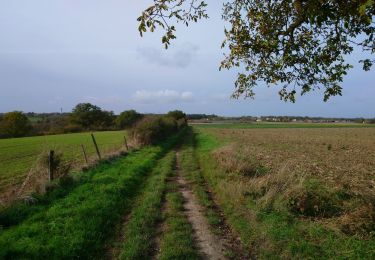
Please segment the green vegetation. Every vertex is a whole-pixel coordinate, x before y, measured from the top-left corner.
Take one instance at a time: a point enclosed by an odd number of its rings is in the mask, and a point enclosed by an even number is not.
[[[90,103],[78,103],[70,113],[35,113],[33,112],[25,113],[18,111],[11,112],[3,114],[0,113],[0,138],[20,137],[69,133],[75,133],[87,131],[110,131],[123,129],[131,126],[144,115],[138,113],[134,110],[123,111],[119,116],[115,115],[112,111],[106,111],[99,107]]]
[[[373,191],[367,186],[373,175],[373,128],[354,129],[252,129],[189,127],[179,128],[177,120],[170,116],[151,118],[152,124],[147,123],[143,130],[151,132],[155,131],[153,122],[157,122],[157,131],[174,126],[168,135],[160,135],[157,144],[132,151],[124,157],[103,161],[85,172],[77,172],[50,183],[45,194],[34,194],[27,200],[28,204],[18,202],[0,212],[0,259],[19,258],[23,259],[58,258],[102,258],[110,254],[121,259],[144,259],[156,256],[160,259],[201,259],[195,244],[194,231],[185,212],[184,201],[175,173],[176,158],[174,148],[179,145],[178,170],[188,182],[194,193],[205,210],[205,215],[214,233],[227,239],[228,226],[241,240],[245,253],[234,241],[226,255],[237,260],[247,253],[249,258],[270,259],[312,259],[375,259],[375,249],[373,211]],[[363,162],[361,170],[349,166],[358,160]],[[65,136],[44,136],[57,139],[60,143],[66,140]],[[101,136],[110,140],[114,135]],[[119,136],[123,147],[123,132]],[[116,230],[122,230],[118,237]],[[8,139],[14,141],[23,139]]]
[[[167,116],[170,117],[174,118],[175,120],[184,119],[186,118],[186,114],[182,111],[178,110],[173,110],[175,111],[171,111],[167,113]]]
[[[204,179],[213,193],[229,224],[239,235],[244,245],[254,257],[262,259],[281,259],[286,258],[309,259],[313,258],[328,259],[371,259],[375,257],[375,243],[372,233],[371,219],[363,220],[369,233],[365,236],[360,233],[348,233],[329,227],[336,221],[340,221],[336,217],[341,208],[340,200],[346,203],[355,203],[360,197],[352,198],[349,190],[338,192],[328,190],[325,183],[312,179],[308,179],[299,186],[294,187],[284,195],[286,185],[290,185],[292,179],[299,181],[298,177],[289,172],[290,178],[286,175],[279,175],[274,171],[268,172],[261,176],[246,176],[226,171],[211,153],[226,144],[229,138],[235,138],[239,133],[228,136],[227,140],[223,141],[215,136],[219,133],[216,129],[206,129],[198,127],[197,132],[197,154]],[[289,205],[282,199],[281,195],[295,199],[289,201]],[[233,130],[225,130],[224,135]],[[258,155],[249,153],[249,157]],[[243,143],[245,139],[238,139]],[[278,158],[272,157],[272,161]],[[227,153],[222,156],[229,156]],[[262,142],[262,147],[266,146]]]
[[[15,225],[1,231],[0,236],[0,258],[31,258],[35,259],[46,258],[73,258],[77,257],[84,258],[100,257],[103,253],[103,246],[106,239],[110,234],[113,226],[120,221],[120,217],[131,209],[135,197],[142,187],[146,177],[156,164],[157,160],[167,152],[178,139],[178,135],[161,146],[146,147],[130,154],[126,157],[109,164],[101,170],[87,175],[93,175],[80,185],[74,188],[67,194],[49,204],[42,210],[36,210]]]
[[[150,256],[157,230],[156,230],[155,226],[162,221],[162,214],[161,209],[166,189],[166,178],[173,174],[173,168],[175,161],[175,152],[173,151],[167,154],[164,158],[159,161],[157,166],[152,171],[150,179],[148,180],[142,195],[138,200],[130,215],[131,216],[129,221],[125,227],[125,241],[122,247],[122,252],[119,259],[143,259]]]
[[[46,152],[51,149],[62,152],[64,160],[68,161],[72,160],[79,161],[83,163],[84,159],[82,153],[81,144],[85,145],[88,156],[95,156],[95,149],[91,138],[90,133],[78,133],[74,134],[55,135],[30,137],[7,139],[0,139],[0,191],[22,182],[30,169],[35,164],[41,153]],[[105,132],[95,132],[94,134],[99,147],[103,154],[112,150],[118,150],[124,146],[124,141],[123,137],[127,134],[123,131],[109,131]]]
[[[196,249],[194,248],[193,235],[192,225],[188,222],[187,218],[184,214],[183,202],[183,198],[181,193],[177,191],[172,191],[177,189],[177,186],[170,185],[173,187],[170,187],[171,191],[166,195],[166,199],[167,207],[165,219],[165,232],[162,237],[161,246],[160,251],[161,251],[159,259],[163,260],[166,259],[200,259]]]
[[[75,106],[70,116],[71,118],[71,122],[76,125],[79,129],[80,128],[84,130],[104,130],[109,128],[113,126],[115,118],[113,112],[104,111],[99,107],[95,105],[88,103],[80,103]]]
[[[297,95],[302,95],[317,89],[323,90],[323,100],[327,101],[331,96],[342,95],[342,89],[341,84],[344,77],[352,67],[347,58],[354,50],[361,49],[365,58],[359,61],[363,66],[363,70],[368,71],[375,62],[373,55],[375,51],[374,41],[375,29],[374,23],[375,11],[375,0],[350,1],[334,0],[329,1],[307,0],[275,1],[243,0],[225,1],[222,11],[222,18],[226,23],[222,45],[228,52],[220,65],[220,69],[233,69],[239,72],[232,97],[251,97],[255,95],[254,89],[261,81],[263,86],[279,88],[279,95],[282,100],[295,102]],[[170,0],[155,0],[151,6],[147,7],[138,18],[138,29],[141,35],[148,31],[152,32],[163,29],[162,44],[167,48],[176,37],[176,24],[188,25],[208,17],[206,1]]]
[[[159,142],[183,128],[187,125],[185,117],[181,118],[176,118],[172,116],[167,115],[165,116],[149,116],[145,117],[136,124],[131,130],[131,137],[135,140],[137,144],[141,145],[145,145],[154,144]]]
[[[27,135],[30,132],[31,128],[30,122],[26,115],[19,111],[15,111],[13,112],[6,113],[1,117],[0,118],[0,138],[9,137],[19,137]]]
[[[116,119],[116,126],[121,129],[132,127],[135,123],[143,117],[143,115],[138,113],[134,110],[129,110],[127,111],[123,111]]]
[[[34,203],[32,202],[29,204],[22,201],[17,201],[5,208],[0,210],[0,226],[7,228],[16,225],[20,223],[30,216],[45,211],[56,201],[65,197],[66,196],[77,187],[90,181],[92,177],[106,170],[107,168],[112,167],[114,162],[106,161],[102,161],[102,162],[88,171],[83,173],[81,172],[77,172],[71,173],[69,177],[55,181],[53,184],[54,188],[48,191],[44,194],[33,193],[32,196],[34,199]]]
[[[209,223],[213,227],[213,231],[216,233],[220,232],[220,230],[215,228],[220,222],[220,218],[217,213],[214,209],[215,206],[208,193],[205,186],[205,182],[203,177],[201,174],[199,166],[198,159],[196,156],[195,145],[195,141],[194,134],[191,128],[190,128],[187,135],[184,140],[183,146],[181,148],[181,167],[183,175],[188,179],[192,186],[193,190],[197,197],[200,203],[205,209],[204,213]]]

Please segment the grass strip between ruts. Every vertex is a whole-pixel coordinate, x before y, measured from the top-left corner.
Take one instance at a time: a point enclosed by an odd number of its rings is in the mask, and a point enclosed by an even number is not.
[[[162,221],[161,210],[166,187],[166,178],[172,174],[175,160],[175,155],[174,151],[168,153],[165,157],[161,159],[153,170],[144,190],[131,214],[130,219],[125,228],[125,239],[120,256],[120,259],[140,259],[147,258],[152,253],[151,251],[155,237],[157,231],[155,227]]]

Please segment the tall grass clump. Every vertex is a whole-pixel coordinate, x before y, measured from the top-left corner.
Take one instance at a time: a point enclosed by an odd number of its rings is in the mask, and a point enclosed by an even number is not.
[[[265,167],[260,164],[255,158],[247,153],[242,149],[238,149],[235,145],[231,144],[217,149],[212,153],[213,156],[221,167],[228,173],[232,173],[239,174],[244,176],[255,177],[260,176],[266,174],[269,170]]]

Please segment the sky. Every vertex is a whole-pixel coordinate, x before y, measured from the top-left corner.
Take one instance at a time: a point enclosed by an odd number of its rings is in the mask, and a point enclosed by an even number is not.
[[[10,0],[0,0],[0,112],[18,110],[26,112],[69,112],[79,102],[89,102],[116,113],[133,108],[142,113],[164,113],[170,110],[180,109],[188,113],[202,113],[229,116],[251,115],[255,116],[270,115],[320,116],[331,117],[375,117],[375,75],[374,70],[364,73],[356,61],[361,58],[361,51],[355,51],[349,58],[355,66],[343,81],[343,97],[333,97],[326,103],[322,101],[323,95],[317,91],[299,98],[295,104],[285,103],[279,99],[277,87],[267,88],[261,85],[255,89],[256,94],[255,99],[231,99],[230,95],[234,89],[236,71],[218,71],[225,50],[219,48],[223,39],[224,23],[221,19],[221,1],[208,1],[208,19],[187,27],[178,27],[177,38],[166,51],[161,43],[161,32],[147,33],[141,38],[137,29],[137,16],[153,2],[146,0],[131,1],[127,0]]]

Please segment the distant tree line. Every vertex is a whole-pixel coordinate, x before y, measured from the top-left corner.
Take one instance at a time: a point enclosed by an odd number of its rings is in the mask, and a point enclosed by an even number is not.
[[[164,115],[145,115],[133,110],[124,111],[116,116],[113,111],[106,111],[97,106],[90,103],[79,103],[73,109],[71,113],[24,113],[20,111],[16,111],[0,114],[0,138],[22,137],[27,136],[72,133],[88,131],[95,131],[118,130],[132,127],[143,118],[148,117],[158,118]],[[186,114],[178,110],[168,112],[167,118],[160,121],[153,121],[153,124],[157,124],[170,118],[177,120],[179,124],[185,120],[196,120],[204,122],[220,121],[249,122],[261,121],[274,122],[347,122],[375,124],[375,118],[371,119],[361,118],[333,118],[313,117],[291,116],[265,116],[257,117],[253,116],[231,117],[223,117],[212,114]]]
[[[0,138],[22,137],[27,136],[44,135],[53,134],[72,133],[88,131],[95,131],[118,130],[132,127],[134,124],[144,116],[134,110],[123,111],[120,115],[115,115],[113,111],[106,111],[97,106],[90,103],[79,103],[74,108],[71,113],[44,113],[40,114],[34,113],[24,113],[20,111],[16,111],[0,114]]]
[[[218,116],[214,114],[206,115],[208,114],[188,114],[187,117],[188,120],[194,120],[205,119],[209,119],[218,118]]]
[[[230,117],[226,117],[213,115],[197,114],[192,115],[187,115],[188,120],[196,120],[200,122],[209,122],[207,123],[214,122],[222,121],[231,122],[240,122],[245,123],[261,121],[266,122],[301,122],[332,123],[358,123],[375,124],[375,118],[333,118],[319,117],[297,116],[250,116]]]

